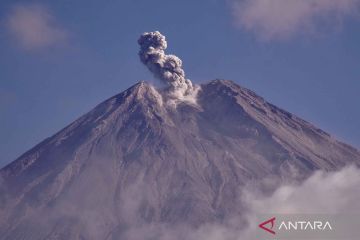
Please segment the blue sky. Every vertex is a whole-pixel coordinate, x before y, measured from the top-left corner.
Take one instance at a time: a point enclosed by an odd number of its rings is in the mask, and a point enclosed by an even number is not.
[[[266,0],[201,0],[197,1],[141,0],[99,1],[86,0],[70,1],[24,1],[1,0],[0,8],[0,166],[4,166],[45,138],[55,133],[105,99],[122,91],[141,80],[155,81],[152,76],[139,61],[137,39],[142,32],[158,30],[168,38],[168,53],[174,53],[182,59],[187,77],[197,84],[217,78],[230,79],[256,92],[267,100],[307,120],[353,146],[360,147],[360,111],[358,98],[360,87],[360,27],[359,0],[308,0],[304,1]]]

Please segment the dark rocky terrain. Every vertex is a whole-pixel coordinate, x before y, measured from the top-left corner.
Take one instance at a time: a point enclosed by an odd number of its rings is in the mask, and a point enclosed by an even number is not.
[[[107,100],[53,136],[45,140],[0,171],[0,239],[115,239],[161,239],[150,234],[154,225],[182,228],[188,226],[195,228],[206,223],[221,223],[234,216],[241,216],[244,210],[240,198],[242,186],[269,178],[279,181],[300,181],[318,169],[333,171],[351,163],[360,164],[360,152],[352,147],[336,140],[325,132],[298,117],[267,102],[250,90],[241,87],[230,81],[214,80],[201,86],[198,96],[197,105],[179,103],[176,108],[167,106],[159,100],[159,95],[149,84],[142,82]],[[148,237],[138,237],[130,232],[145,231]]]

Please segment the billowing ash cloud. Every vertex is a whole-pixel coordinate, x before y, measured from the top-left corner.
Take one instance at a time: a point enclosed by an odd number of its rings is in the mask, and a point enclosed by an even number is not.
[[[190,80],[185,78],[185,73],[182,67],[182,63],[181,59],[174,55],[166,55],[165,51],[167,47],[167,43],[164,35],[163,35],[158,31],[153,32],[146,32],[139,37],[138,43],[140,47],[139,55],[141,60],[156,77],[169,86],[169,88],[171,95],[180,99],[185,99],[190,96],[193,96],[196,89]]]

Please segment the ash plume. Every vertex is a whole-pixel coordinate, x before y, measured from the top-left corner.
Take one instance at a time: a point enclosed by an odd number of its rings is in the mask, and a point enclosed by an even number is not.
[[[159,79],[169,87],[169,92],[170,96],[174,97],[181,100],[189,100],[193,99],[196,95],[197,89],[190,80],[185,78],[185,73],[182,67],[182,63],[181,59],[174,55],[167,55],[165,51],[167,47],[166,37],[158,31],[153,32],[146,32],[142,34],[138,40],[140,47],[139,55],[142,63],[147,66],[149,70],[153,73],[155,77]]]

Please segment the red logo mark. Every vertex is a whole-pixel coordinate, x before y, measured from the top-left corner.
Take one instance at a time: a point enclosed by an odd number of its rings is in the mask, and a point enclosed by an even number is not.
[[[275,231],[272,230],[275,224],[275,222],[276,218],[274,217],[264,222],[259,225],[260,228],[270,233],[275,235]],[[271,227],[270,228],[265,225],[269,225],[267,224],[271,224]]]

